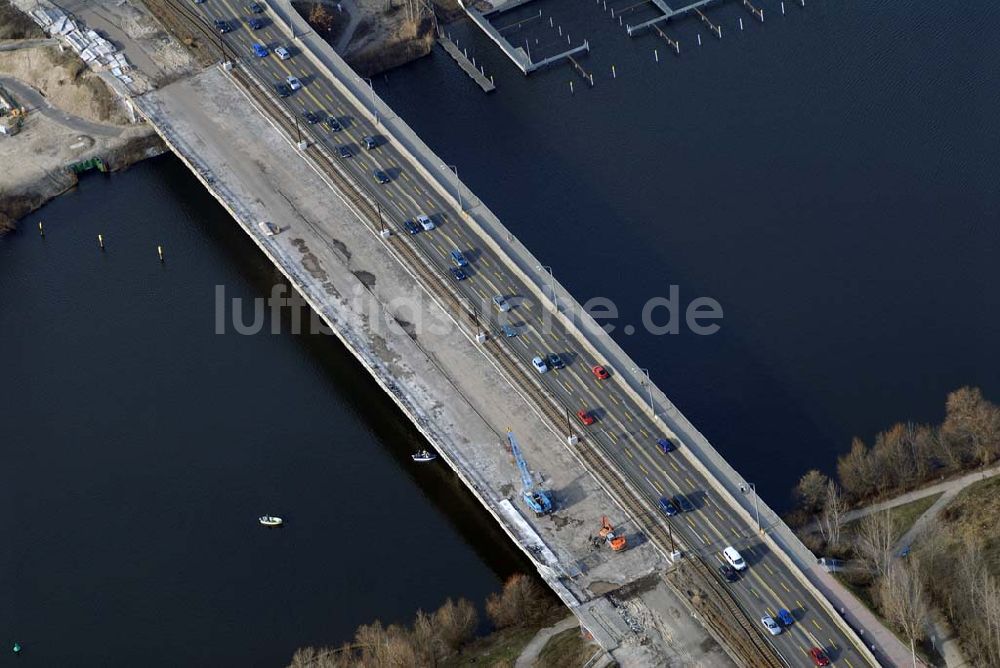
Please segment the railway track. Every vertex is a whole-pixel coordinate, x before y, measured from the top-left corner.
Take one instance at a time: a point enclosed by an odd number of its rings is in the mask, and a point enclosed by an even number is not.
[[[230,72],[233,78],[269,117],[290,137],[305,137],[308,143],[303,152],[337,190],[339,194],[373,232],[389,229],[394,233],[384,242],[403,265],[417,274],[424,288],[462,323],[478,330],[482,320],[488,322],[496,334],[500,327],[469,306],[443,279],[446,269],[420,252],[408,235],[398,233],[401,222],[382,209],[368,189],[347,174],[313,133],[312,127],[299,125],[292,112],[272,96],[267,86],[237,63]],[[676,541],[658,520],[651,517],[647,506],[634,490],[640,481],[630,480],[610,464],[597,441],[592,442],[570,422],[568,408],[546,391],[518,360],[498,336],[490,336],[483,346],[492,360],[520,390],[556,433],[566,437],[568,448],[629,515],[628,519],[666,555],[670,553]],[[666,582],[699,614],[719,641],[742,663],[756,667],[778,668],[787,665],[760,633],[753,622],[700,554],[691,554]],[[224,42],[189,8],[176,0],[146,0],[154,7],[190,24],[218,49],[220,56],[229,57]],[[679,574],[683,576],[683,582],[676,581]]]

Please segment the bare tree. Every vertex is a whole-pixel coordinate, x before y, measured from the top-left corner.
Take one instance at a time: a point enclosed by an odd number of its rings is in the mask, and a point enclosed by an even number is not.
[[[1000,410],[984,398],[978,388],[962,387],[948,395],[946,403],[946,417],[941,429],[942,437],[964,454],[978,463],[984,465],[995,461],[1000,453]]]
[[[851,499],[858,500],[874,494],[875,487],[871,470],[871,463],[868,448],[861,439],[855,438],[852,442],[851,450],[846,454],[838,458],[838,478],[842,488]]]
[[[507,579],[502,590],[499,594],[492,594],[487,598],[486,605],[487,614],[498,628],[532,623],[543,616],[549,610],[549,602],[535,581],[531,578],[523,574],[516,574]]]
[[[819,521],[820,530],[827,543],[835,549],[839,547],[843,522],[843,516],[846,509],[846,504],[838,486],[834,481],[828,480],[825,492],[825,500],[822,507],[822,511]]]
[[[310,10],[307,21],[313,28],[319,32],[329,33],[333,29],[335,22],[335,18],[331,12],[321,3],[315,3]]]
[[[885,510],[868,515],[860,520],[859,530],[855,538],[855,549],[858,555],[876,577],[885,576],[889,569],[892,559],[892,550],[895,539],[895,524],[889,511]]]
[[[467,599],[460,599],[454,603],[450,598],[433,614],[433,625],[440,642],[450,650],[454,651],[473,637],[478,621],[478,616],[474,607]]]
[[[882,613],[889,622],[903,633],[910,643],[915,665],[915,644],[924,637],[924,631],[928,616],[928,612],[922,584],[919,577],[917,568],[904,561],[894,561],[879,582],[879,597]]]
[[[794,491],[796,499],[803,510],[811,515],[819,511],[825,499],[827,486],[829,478],[818,470],[813,469],[806,472],[799,481]]]

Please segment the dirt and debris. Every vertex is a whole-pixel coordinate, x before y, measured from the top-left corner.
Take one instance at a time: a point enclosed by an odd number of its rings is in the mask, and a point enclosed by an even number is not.
[[[413,0],[321,0],[317,2],[297,2],[292,5],[334,49],[362,76],[370,76],[401,65],[428,54],[433,46],[436,34],[436,19],[433,11],[426,3]]]

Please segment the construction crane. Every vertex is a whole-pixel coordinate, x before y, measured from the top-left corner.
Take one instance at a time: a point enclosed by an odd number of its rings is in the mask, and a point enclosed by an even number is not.
[[[619,552],[625,549],[627,545],[627,541],[625,535],[618,535],[614,533],[614,529],[606,516],[602,516],[601,523],[600,536],[614,552]]]
[[[553,504],[548,494],[535,486],[533,477],[524,459],[517,441],[512,431],[508,428],[507,435],[511,450],[521,475],[523,489],[522,494],[525,502],[535,513],[537,517],[553,512]]]

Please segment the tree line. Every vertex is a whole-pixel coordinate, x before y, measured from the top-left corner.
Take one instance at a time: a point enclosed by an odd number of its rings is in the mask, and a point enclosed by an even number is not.
[[[843,505],[854,505],[904,492],[944,475],[973,469],[991,464],[1000,459],[1000,408],[986,399],[978,388],[963,387],[950,393],[946,400],[944,421],[938,426],[899,422],[887,430],[877,434],[871,447],[859,438],[854,438],[849,452],[838,458],[835,482],[817,470],[808,470],[795,488],[797,511],[791,519],[800,523],[822,515],[834,495]]]
[[[296,651],[288,668],[408,668],[414,666],[434,667],[460,652],[473,641],[479,622],[476,607],[463,597],[455,601],[449,598],[436,610],[430,613],[418,610],[411,625],[391,624],[385,627],[380,620],[357,627],[353,641],[343,643],[340,647],[303,647]],[[486,612],[495,629],[536,626],[549,617],[560,603],[534,580],[523,574],[516,574],[507,579],[500,593],[490,594],[485,603]]]

